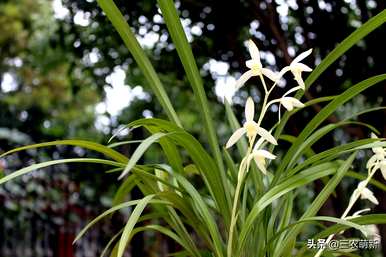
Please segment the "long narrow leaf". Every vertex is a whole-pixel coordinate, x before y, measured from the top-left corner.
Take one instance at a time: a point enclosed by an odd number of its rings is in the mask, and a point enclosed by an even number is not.
[[[165,136],[167,134],[163,133],[157,133],[152,135],[143,141],[137,148],[132,155],[130,159],[122,173],[119,177],[119,179],[123,178],[124,176],[128,174],[131,169],[135,166],[138,161],[146,151],[153,143],[157,142],[160,138]]]
[[[173,0],[159,0],[157,1],[162,12],[162,14],[179,56],[191,85],[194,92],[195,98],[201,113],[204,123],[206,133],[208,137],[209,144],[214,155],[217,165],[222,172],[221,174],[225,173],[225,171],[215,129],[213,122],[213,118],[211,116],[210,111],[202,80],[191,49],[185,34],[174,4]],[[225,185],[225,176],[222,176],[223,182]]]
[[[143,73],[148,83],[167,115],[169,119],[177,125],[181,127],[181,123],[162,84],[154,69],[149,60],[142,49],[130,27],[127,23],[124,17],[115,4],[113,0],[96,0],[121,37],[130,52],[133,56],[139,67]]]
[[[71,158],[69,159],[65,159],[49,161],[41,163],[35,164],[33,164],[27,167],[18,170],[0,179],[0,185],[9,181],[15,178],[26,174],[33,171],[51,166],[60,164],[69,163],[93,163],[102,164],[120,167],[122,166],[122,164],[117,162],[102,159],[88,158]]]
[[[330,180],[327,184],[312,203],[307,210],[302,216],[300,220],[308,218],[314,216],[319,210],[331,194],[342,179],[351,165],[356,155],[356,151],[342,164],[334,176]],[[302,228],[302,225],[298,225],[293,228],[288,234],[285,240],[281,246],[277,248],[277,251],[274,256],[279,257],[283,252],[287,253],[295,241],[297,236]]]
[[[0,155],[0,158],[13,153],[25,150],[44,147],[62,145],[67,145],[76,146],[96,151],[105,155],[119,162],[123,163],[127,163],[128,159],[127,157],[116,151],[108,147],[94,142],[82,140],[56,140],[58,141],[44,142],[46,143],[33,144],[21,147],[16,148],[6,152]]]
[[[122,257],[124,253],[124,251],[131,237],[131,235],[132,231],[138,220],[143,211],[147,205],[155,195],[149,195],[147,196],[146,196],[138,202],[138,203],[131,214],[129,219],[126,224],[123,231],[119,242],[118,249],[117,257]]]
[[[330,175],[336,171],[335,165],[329,163],[325,164],[319,165],[303,171],[289,178],[282,183],[272,188],[256,202],[245,221],[243,225],[240,233],[238,246],[241,251],[246,242],[249,233],[252,228],[255,221],[259,216],[260,213],[270,204],[275,200],[287,193],[299,187],[307,184],[313,181],[322,177]]]
[[[351,87],[344,92],[338,96],[326,106],[310,121],[297,138],[297,139],[287,152],[282,161],[279,167],[274,179],[272,183],[275,184],[279,180],[281,175],[291,160],[293,156],[297,150],[300,146],[315,129],[325,120],[340,106],[354,97],[366,89],[386,79],[386,73],[381,75],[375,76],[365,80]]]
[[[386,10],[384,10],[378,14],[370,19],[346,38],[333,50],[326,56],[316,68],[308,77],[305,82],[307,90],[319,77],[326,69],[343,55],[347,51],[353,46],[361,40],[367,35],[385,23],[386,19]],[[286,123],[292,114],[290,112],[286,112],[283,116],[279,125],[275,132],[274,136],[277,138],[282,132]],[[299,99],[304,94],[300,91],[294,96]]]
[[[204,148],[192,135],[180,128],[179,128],[167,121],[158,119],[150,118],[152,119],[143,119],[135,121],[129,124],[129,126],[137,127],[140,126],[155,126],[165,132],[169,133],[167,137],[169,138],[178,145],[186,149],[190,157],[198,168],[203,177],[208,189],[213,197],[213,198],[218,206],[218,211],[221,211],[227,225],[229,225],[230,217],[230,196],[229,191],[222,182],[220,171],[211,157]]]

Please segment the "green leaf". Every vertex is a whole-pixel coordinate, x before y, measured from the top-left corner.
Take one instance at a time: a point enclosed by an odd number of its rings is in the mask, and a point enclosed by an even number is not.
[[[314,217],[303,218],[305,219],[300,219],[297,221],[283,228],[279,231],[272,237],[267,241],[272,242],[273,242],[274,239],[278,237],[286,231],[291,228],[295,226],[300,224],[304,225],[304,223],[312,223],[315,221],[326,221],[328,222],[340,224],[345,226],[346,227],[351,227],[361,231],[365,236],[366,232],[362,226],[355,223],[350,220],[332,217],[326,216],[312,216]],[[282,245],[277,246],[282,248]]]
[[[0,159],[1,158],[7,155],[20,151],[29,149],[45,147],[50,146],[65,145],[69,145],[76,146],[96,151],[105,155],[121,163],[127,163],[128,159],[127,157],[118,152],[103,145],[94,142],[82,140],[56,140],[58,141],[54,141],[36,144],[29,145],[13,149],[0,155]]]
[[[136,182],[136,176],[134,175],[130,175],[132,176],[128,176],[124,181],[118,188],[118,189],[115,194],[113,199],[112,204],[114,206],[123,202],[125,198],[135,186]]]
[[[204,89],[203,83],[199,72],[191,49],[182,26],[173,1],[171,0],[159,0],[157,1],[162,12],[163,17],[168,29],[187,76],[188,79],[194,92],[195,98],[204,122],[205,130],[208,137],[209,144],[214,155],[217,164],[222,173],[225,171],[218,142],[214,124],[210,113],[210,109]],[[225,177],[223,177],[223,178],[225,182]]]
[[[274,234],[276,228],[278,217],[281,215],[279,223],[277,230],[280,230],[288,225],[293,211],[293,205],[294,197],[295,197],[293,192],[289,192],[279,201],[278,205],[275,206],[275,208],[272,208],[272,213],[269,217],[269,221],[267,225],[267,234],[266,238],[268,243],[264,246],[263,252],[267,252],[268,250],[273,253],[273,249],[270,249],[272,245],[276,245],[279,244],[275,242],[274,244],[273,239],[275,239]]]
[[[358,217],[357,217],[350,219],[350,221],[359,225],[381,224],[386,224],[386,214],[367,214],[369,215],[365,215]],[[340,232],[348,228],[349,227],[345,224],[337,224],[327,228],[321,232],[316,235],[315,234],[315,238],[324,238],[332,234],[335,234]]]
[[[170,192],[163,192],[158,194],[160,198],[165,200],[171,203],[173,207],[179,210],[183,217],[185,217],[185,223],[189,224],[197,233],[197,234],[207,245],[213,245],[210,239],[210,235],[207,232],[207,227],[202,221],[201,223],[200,217],[196,215],[193,209],[193,203],[189,197],[185,197],[183,198],[177,194]],[[175,222],[179,226],[172,226],[177,230],[181,226],[181,231],[180,236],[182,233],[186,234],[185,241],[189,241],[190,236],[189,235],[180,222],[180,216],[173,210],[169,210],[172,220],[175,220]],[[192,247],[194,247],[194,240],[190,239]]]
[[[130,144],[137,144],[142,142],[144,140],[126,140],[128,141],[124,141],[108,144],[110,145],[106,145],[108,146],[106,147],[113,148],[123,145]]]
[[[249,232],[252,228],[255,221],[259,216],[260,213],[270,204],[275,200],[287,193],[297,188],[305,185],[313,181],[322,177],[327,176],[335,172],[336,169],[334,164],[328,163],[323,164],[309,168],[293,176],[286,179],[286,180],[272,188],[259,199],[255,204],[251,210],[243,225],[240,233],[238,246],[240,251],[246,243]]]
[[[103,250],[100,256],[101,257],[102,257],[106,256],[107,252],[110,247],[117,239],[121,234],[123,230],[123,228],[111,238]]]
[[[327,184],[314,200],[311,205],[307,209],[307,211],[303,214],[299,220],[303,220],[313,216],[316,214],[328,198],[342,179],[351,165],[356,155],[356,151],[340,166],[335,175],[331,178]],[[277,250],[274,256],[277,257],[281,256],[283,252],[286,253],[290,252],[291,247],[296,240],[296,238],[303,226],[301,225],[297,225],[289,232],[281,246],[276,249]]]
[[[384,10],[378,14],[370,19],[346,38],[333,50],[327,55],[315,69],[307,78],[305,82],[306,88],[307,89],[313,84],[326,69],[343,55],[347,51],[353,46],[367,35],[382,25],[386,20],[386,10]],[[274,134],[276,139],[282,132],[286,123],[292,114],[290,112],[286,112],[283,116],[279,125]],[[299,90],[295,97],[299,99],[304,94]]]
[[[301,145],[314,130],[325,120],[338,108],[346,102],[366,89],[386,79],[386,74],[383,74],[369,78],[351,87],[344,92],[338,96],[320,111],[305,127],[287,152],[282,161],[279,167],[272,183],[275,184],[280,178],[281,173],[282,173],[291,161],[294,155]]]
[[[147,150],[153,143],[158,141],[160,138],[165,136],[167,134],[163,133],[156,133],[145,139],[137,148],[132,155],[130,159],[122,173],[119,177],[119,179],[123,178],[124,176],[128,174],[131,169],[135,166],[138,161]]]
[[[146,196],[142,199],[138,201],[138,203],[131,214],[129,219],[126,224],[123,231],[119,242],[118,249],[117,257],[122,257],[124,253],[124,251],[131,237],[131,235],[132,231],[144,209],[151,200],[155,195],[149,195],[147,196]]]
[[[368,149],[379,146],[382,147],[386,147],[386,142],[376,142],[379,140],[375,139],[367,138],[369,139],[362,139],[357,141],[334,147],[320,153],[318,153],[310,157],[290,171],[289,174],[293,174],[297,172],[314,163],[321,163],[332,160],[344,154],[350,153],[359,150]]]
[[[376,107],[372,108],[369,108],[356,113],[352,114],[344,119],[345,120],[349,120],[354,118],[355,117],[365,114],[367,114],[367,113],[376,111],[385,110],[386,108],[386,107]]]
[[[182,160],[179,152],[176,146],[170,139],[163,137],[164,138],[160,138],[159,143],[160,144],[165,155],[171,167],[176,171],[182,173],[184,170]],[[161,131],[160,129],[154,126],[147,126],[146,128],[153,134],[154,134]]]
[[[76,237],[73,242],[73,244],[77,242],[92,226],[102,219],[106,217],[108,217],[113,213],[121,209],[129,207],[134,205],[138,205],[143,199],[139,200],[133,200],[122,203],[112,207],[101,214],[99,215],[90,222],[80,231]],[[168,201],[152,199],[150,199],[151,203],[158,204],[170,204]],[[155,195],[150,195],[153,196]]]
[[[207,205],[204,201],[201,196],[191,183],[185,178],[179,174],[175,174],[178,181],[184,188],[189,194],[192,198],[199,213],[204,223],[205,223],[210,234],[213,242],[214,252],[215,256],[220,257],[224,257],[223,248],[223,241],[221,240],[220,233],[214,218],[211,214]]]
[[[33,164],[27,167],[18,170],[0,179],[0,185],[9,181],[15,178],[26,174],[32,171],[55,165],[67,163],[91,163],[102,164],[120,167],[122,166],[122,164],[117,162],[102,159],[88,158],[72,158],[68,159],[65,159],[49,161],[41,163],[35,164]]]
[[[306,150],[311,148],[312,145],[319,140],[324,136],[334,130],[342,126],[351,125],[359,125],[369,127],[373,131],[373,127],[366,124],[360,122],[350,121],[344,121],[337,123],[333,124],[329,124],[319,129],[318,129],[314,132],[303,142],[301,144],[293,155],[290,162],[289,161],[288,167],[291,168],[294,166],[297,161]],[[289,172],[287,172],[291,175],[293,173]]]
[[[309,88],[324,71],[333,63],[339,58],[348,50],[368,34],[374,30],[382,25],[386,20],[386,10],[384,10],[378,14],[370,19],[341,42],[334,50],[329,53],[315,69],[307,78],[305,82],[306,88]]]
[[[358,173],[359,172],[348,171],[346,174],[346,176],[354,178],[359,180],[360,181],[366,180],[367,176],[367,173],[366,175]],[[371,184],[376,187],[386,192],[386,185],[384,183],[380,182],[379,181],[375,179],[371,179],[369,182],[369,184]]]
[[[137,233],[144,231],[154,231],[159,232],[167,236],[172,239],[185,249],[188,256],[193,256],[197,257],[201,256],[198,251],[191,250],[189,246],[185,243],[183,239],[182,239],[175,233],[171,230],[165,227],[158,225],[148,225],[140,227],[133,229],[131,236],[131,237],[135,235]]]
[[[175,126],[168,121],[153,118],[149,119],[143,119],[132,122],[128,126],[132,127],[145,126],[145,127],[152,126],[158,127],[162,132],[168,133],[167,138],[171,139],[176,144],[187,150],[189,156],[193,161],[200,172],[208,189],[216,203],[220,212],[224,215],[225,223],[229,225],[230,217],[230,195],[228,190],[226,190],[226,184],[222,184],[222,176],[220,171],[211,157],[206,151],[205,149],[193,136],[182,129]]]
[[[180,121],[163,86],[152,65],[150,61],[147,57],[137,40],[133,32],[120,11],[112,0],[97,0],[97,2],[113,25],[116,30],[119,34],[122,39],[130,52],[133,56],[139,67],[143,73],[150,87],[156,96],[161,105],[166,113],[169,119],[178,126],[182,126]]]
[[[237,167],[229,153],[224,149],[223,154],[224,152],[224,158],[229,171],[229,177],[230,177],[232,182],[235,184],[237,183],[238,171]]]

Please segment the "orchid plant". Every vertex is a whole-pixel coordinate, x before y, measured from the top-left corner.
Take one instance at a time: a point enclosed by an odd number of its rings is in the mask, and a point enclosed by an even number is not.
[[[100,256],[122,257],[133,236],[138,233],[149,231],[160,233],[181,245],[182,251],[169,254],[182,257],[245,257],[338,256],[344,253],[328,249],[308,248],[306,243],[299,239],[308,225],[327,221],[337,223],[310,236],[328,241],[346,229],[355,228],[364,232],[364,226],[386,222],[386,214],[363,214],[363,210],[348,217],[358,199],[369,199],[374,205],[378,202],[369,185],[374,186],[386,191],[386,186],[372,177],[380,169],[385,178],[386,172],[385,150],[386,144],[381,138],[362,139],[319,152],[314,152],[311,147],[326,134],[346,124],[359,124],[351,119],[363,113],[383,109],[378,107],[353,114],[351,118],[335,124],[321,125],[336,109],[367,89],[386,79],[386,74],[375,76],[359,82],[337,96],[316,98],[304,103],[299,100],[303,94],[331,64],[355,44],[386,21],[386,11],[381,12],[360,27],[326,56],[314,70],[301,62],[312,53],[311,49],[298,55],[289,65],[277,73],[263,66],[258,48],[250,39],[247,44],[251,59],[245,62],[248,69],[236,82],[235,89],[240,90],[253,76],[260,80],[264,97],[260,112],[255,120],[255,103],[249,96],[245,105],[245,121],[241,126],[229,103],[225,102],[226,115],[229,125],[234,132],[224,146],[219,142],[198,68],[174,4],[172,0],[157,0],[160,10],[193,91],[210,149],[206,149],[182,124],[162,83],[125,18],[112,0],[98,0],[99,5],[122,38],[164,110],[168,120],[152,118],[136,120],[126,126],[133,129],[143,128],[150,134],[128,158],[114,148],[127,142],[108,145],[82,140],[61,140],[21,147],[2,154],[1,158],[18,151],[34,148],[63,145],[77,146],[104,154],[107,158],[79,158],[61,159],[37,163],[13,172],[0,179],[0,185],[27,173],[53,165],[80,162],[106,165],[110,167],[109,172],[118,172],[121,183],[114,199],[112,207],[91,221],[77,236],[75,243],[97,222],[124,208],[131,210],[126,223],[108,243]],[[341,218],[318,216],[318,212],[345,176],[361,180]],[[297,137],[285,134],[284,127],[294,113],[317,103],[327,103],[308,123]],[[321,192],[311,201],[304,212],[297,211],[294,204],[298,191],[319,179],[324,179],[325,185]],[[375,154],[367,163],[368,172],[366,176],[351,170],[357,151],[364,151],[371,148]],[[272,93],[286,72],[292,72],[296,84],[278,99],[270,99]],[[143,155],[154,144],[159,144],[166,162],[137,164]],[[273,103],[286,110],[283,115],[279,112],[278,124],[269,129],[263,127],[264,119]],[[128,200],[130,192],[136,185],[145,196],[141,199]],[[291,144],[289,148],[274,154],[275,149],[283,146],[279,144],[280,140],[287,140]],[[241,157],[238,165],[237,157],[230,148],[236,144]],[[307,79],[303,81],[302,72],[311,72]],[[199,177],[202,183],[191,179],[192,173]],[[376,131],[372,126],[360,124]]]
[[[237,222],[237,211],[240,194],[244,178],[249,169],[251,160],[254,160],[259,170],[265,175],[267,175],[266,164],[266,159],[272,160],[277,157],[269,152],[260,148],[266,143],[270,143],[274,145],[278,144],[276,140],[269,131],[261,127],[261,123],[269,107],[273,104],[278,102],[284,106],[289,112],[295,107],[300,108],[305,106],[296,98],[287,96],[299,89],[305,90],[304,82],[300,73],[304,71],[309,72],[313,70],[305,64],[299,62],[312,53],[312,48],[296,57],[290,65],[284,68],[277,74],[268,68],[264,68],[261,63],[259,50],[255,43],[250,39],[247,44],[251,59],[246,61],[246,65],[249,69],[236,82],[235,88],[239,89],[253,76],[259,77],[265,93],[262,109],[257,122],[254,121],[255,107],[252,98],[248,97],[245,107],[245,122],[242,127],[236,130],[229,139],[226,144],[226,148],[233,146],[245,133],[248,139],[249,145],[247,152],[239,167],[236,189],[234,196],[227,251],[227,257],[233,257],[233,241],[234,227]],[[268,102],[270,94],[283,76],[288,71],[292,72],[298,85],[290,89],[279,99],[275,99]],[[274,82],[269,89],[264,77],[268,78]]]

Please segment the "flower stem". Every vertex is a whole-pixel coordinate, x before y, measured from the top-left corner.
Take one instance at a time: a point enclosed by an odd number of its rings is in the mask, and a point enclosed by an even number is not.
[[[360,193],[357,193],[350,201],[346,209],[343,214],[342,213],[341,219],[345,219],[352,208],[355,204],[358,199],[359,199],[360,195]],[[369,182],[375,173],[377,169],[373,169],[366,179],[364,185],[363,183],[363,187],[366,187]],[[336,234],[331,234],[326,240],[325,245],[329,245],[327,244],[332,240],[335,235]],[[320,249],[319,250],[314,257],[320,257],[324,250],[324,248]]]
[[[246,155],[241,162],[240,165],[238,172],[238,177],[233,203],[229,233],[228,243],[227,248],[227,257],[232,257],[233,243],[233,238],[235,227],[237,223],[237,207],[244,178],[249,169],[249,155],[251,154],[253,145],[256,137],[256,135],[250,140],[248,149]]]
[[[259,76],[264,88],[265,92],[262,108],[262,112],[260,113],[259,118],[257,124],[259,127],[264,117],[266,111],[266,107],[269,95],[271,91],[272,90],[268,91],[267,88],[264,78],[262,74],[259,75],[261,76]]]

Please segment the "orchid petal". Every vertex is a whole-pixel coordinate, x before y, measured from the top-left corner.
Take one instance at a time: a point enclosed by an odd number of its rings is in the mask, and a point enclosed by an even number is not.
[[[295,107],[300,108],[304,107],[304,104],[297,99],[293,97],[290,97],[293,105]]]
[[[280,99],[280,103],[289,111],[292,111],[293,109],[293,105],[291,99],[290,101],[290,97],[283,97]]]
[[[248,68],[254,70],[256,73],[256,68],[259,73],[262,68],[262,65],[260,61],[261,60],[251,59],[249,61],[248,59],[245,63]]]
[[[386,160],[383,160],[380,165],[380,169],[384,179],[386,180]]]
[[[361,199],[366,199],[377,205],[379,204],[378,200],[377,199],[374,195],[372,191],[365,187],[365,189],[364,187],[361,193]]]
[[[246,133],[246,129],[243,127],[238,129],[237,129],[232,135],[229,139],[227,143],[226,144],[226,148],[228,148],[232,146],[240,139],[242,135]]]
[[[385,150],[381,147],[373,147],[372,150],[375,154],[383,157],[384,155],[385,157]]]
[[[291,67],[289,66],[287,66],[283,68],[279,73],[278,77],[280,78],[287,72],[291,70]]]
[[[301,61],[305,58],[311,54],[312,50],[313,49],[310,49],[298,55],[292,62],[293,63],[297,63]]]
[[[254,108],[254,103],[251,97],[248,97],[247,102],[246,100],[245,110],[245,114],[246,122],[252,122],[254,117],[254,112],[255,106]]]
[[[372,225],[365,225],[364,228],[365,226],[365,231],[367,235],[368,236],[366,237],[371,236],[374,238],[380,238],[379,232],[376,225],[374,224],[370,224]]]
[[[253,71],[252,70],[248,70],[248,71],[241,75],[239,79],[236,82],[235,86],[235,90],[237,90],[243,86],[253,75]]]
[[[356,200],[356,199],[360,194],[358,188],[354,190],[353,193],[350,198],[349,203],[350,205],[354,203]]]
[[[283,96],[286,96],[293,92],[297,91],[298,90],[303,88],[301,86],[297,86],[293,88],[286,92]]]
[[[295,75],[295,79],[298,83],[298,84],[304,92],[305,89],[305,84],[303,80],[304,79],[302,79],[300,74],[298,75],[293,74]]]
[[[277,143],[276,139],[271,135],[272,134],[263,128],[259,127],[257,129],[257,134],[258,134],[267,141],[275,145],[277,145]]]
[[[302,63],[296,63],[292,65],[291,64],[291,69],[294,69],[306,72],[310,72],[313,70],[310,67]]]
[[[276,158],[276,156],[269,152],[265,150],[259,149],[261,150],[257,150],[252,154],[256,156],[261,156],[267,159],[271,159],[272,160]]]
[[[355,212],[354,214],[353,212],[352,218],[357,217],[358,217],[363,213],[367,212],[371,210],[370,208],[366,208]]]
[[[264,140],[264,138],[260,137],[256,142],[254,147],[252,151],[257,151],[259,147],[263,144]]]
[[[248,40],[248,48],[250,55],[252,59],[259,60],[260,62],[260,54],[258,48],[255,43],[251,40]]]
[[[262,74],[266,76],[268,78],[274,82],[275,82],[279,79],[279,75],[278,74],[274,72],[269,69],[265,68],[262,68]]]
[[[367,161],[366,168],[368,169],[374,166],[375,165],[376,165],[377,160],[377,156],[375,155],[374,155]]]
[[[267,171],[265,167],[265,160],[257,157],[254,157],[255,162],[260,171],[265,175],[267,174]]]

